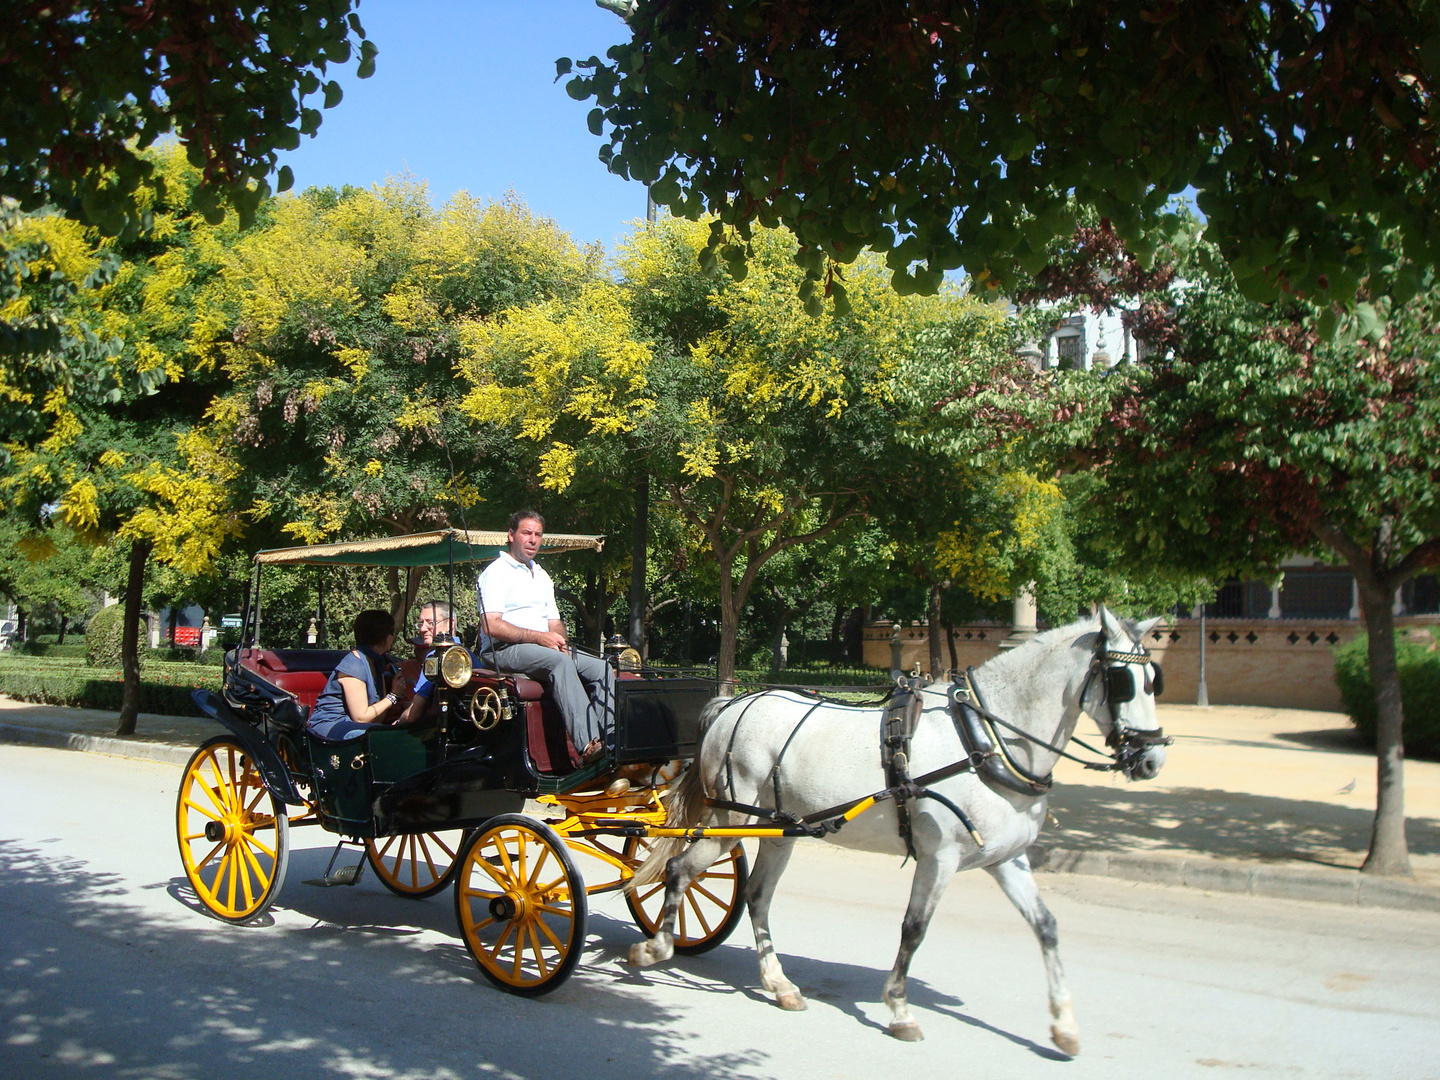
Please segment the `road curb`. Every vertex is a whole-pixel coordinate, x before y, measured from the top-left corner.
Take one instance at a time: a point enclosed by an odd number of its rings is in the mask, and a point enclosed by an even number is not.
[[[186,764],[194,752],[194,747],[190,746],[113,737],[96,736],[45,728],[36,728],[0,723],[0,743],[89,752],[182,765]]]
[[[1316,901],[1364,907],[1440,912],[1440,889],[1401,879],[1375,877],[1349,870],[1316,866],[1312,868],[1182,855],[1119,853],[1034,845],[1028,852],[1032,868],[1049,872],[1083,874],[1218,892],[1232,892],[1265,897]]]

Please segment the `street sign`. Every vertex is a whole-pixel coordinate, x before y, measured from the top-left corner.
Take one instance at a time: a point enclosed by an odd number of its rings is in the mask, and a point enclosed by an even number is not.
[[[226,614],[222,616],[221,627],[228,629],[232,628],[237,629],[241,628],[242,624],[242,615],[238,614]]]

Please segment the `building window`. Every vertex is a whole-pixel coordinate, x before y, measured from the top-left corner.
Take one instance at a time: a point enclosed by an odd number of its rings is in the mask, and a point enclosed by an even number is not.
[[[1353,601],[1352,576],[1348,571],[1317,568],[1287,570],[1281,587],[1280,600],[1281,615],[1285,618],[1307,618],[1344,619],[1349,617]]]
[[[1402,586],[1401,595],[1405,613],[1410,614],[1440,614],[1440,577],[1428,574],[1415,577]]]
[[[1080,370],[1084,365],[1084,355],[1083,338],[1079,335],[1056,336],[1056,346],[1057,364],[1058,368]]]
[[[1270,602],[1270,592],[1265,583],[1258,581],[1241,581],[1233,579],[1220,586],[1214,601],[1204,606],[1207,616],[1213,618],[1260,619],[1268,617]]]

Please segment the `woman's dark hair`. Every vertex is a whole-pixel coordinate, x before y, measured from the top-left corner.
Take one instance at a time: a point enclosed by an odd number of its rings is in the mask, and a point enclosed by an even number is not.
[[[356,644],[362,646],[377,647],[383,644],[386,637],[393,635],[395,627],[394,618],[388,610],[378,609],[369,609],[361,612],[354,619],[352,627]]]

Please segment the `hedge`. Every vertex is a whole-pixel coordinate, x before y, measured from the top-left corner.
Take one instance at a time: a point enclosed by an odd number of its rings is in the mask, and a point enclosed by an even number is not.
[[[123,675],[116,670],[98,671],[75,661],[31,660],[17,659],[0,662],[0,693],[21,700],[38,703],[119,712],[123,689]],[[219,671],[193,664],[157,664],[145,674],[140,685],[139,711],[180,716],[200,715],[189,695],[196,687],[219,690]]]
[[[1404,632],[1396,632],[1396,649],[1405,719],[1403,737],[1406,757],[1440,758],[1440,646],[1432,639],[1425,641],[1412,640]],[[1368,661],[1366,636],[1362,635],[1334,650],[1336,679],[1347,712],[1365,742],[1373,747],[1376,737],[1376,711]]]
[[[86,629],[85,644],[87,661],[93,667],[118,667],[122,662],[122,651],[124,603],[101,608],[91,619]],[[139,622],[140,642],[145,642],[145,625],[143,619]],[[143,663],[145,650],[142,646],[139,661]]]

